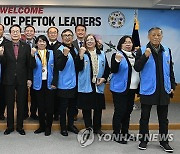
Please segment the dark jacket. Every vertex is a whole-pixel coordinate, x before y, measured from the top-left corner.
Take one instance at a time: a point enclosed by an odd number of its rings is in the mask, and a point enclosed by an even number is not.
[[[3,80],[3,84],[8,85],[15,85],[16,83],[19,85],[25,85],[27,84],[27,80],[32,80],[32,71],[30,68],[30,59],[31,51],[30,46],[25,43],[21,41],[19,41],[19,48],[18,55],[17,59],[15,58],[13,46],[13,42],[10,41],[5,44],[4,45],[4,52],[3,56],[0,56],[0,61],[3,65],[4,69]]]
[[[66,98],[72,98],[76,97],[77,93],[77,80],[78,64],[78,58],[77,60],[78,55],[76,53],[74,49],[74,48],[73,44],[72,47],[69,47],[65,44],[63,42],[62,45],[67,47],[70,49],[70,54],[71,54],[74,61],[75,68],[76,74],[76,87],[72,89],[58,89],[58,96]],[[68,58],[69,57],[65,56],[64,55],[58,48],[55,52],[54,50],[56,56],[54,57],[56,57],[55,62],[56,60],[56,67],[58,71],[63,71],[65,67],[68,60]]]
[[[55,51],[61,46],[61,42],[57,41],[54,45],[51,46],[50,44],[47,45],[47,49]]]
[[[75,48],[79,51],[79,49],[80,49],[78,44],[78,40],[77,39],[72,42],[72,43]]]
[[[164,49],[162,45],[160,45],[160,49],[158,53],[156,53],[150,43],[148,43],[146,47],[151,49],[153,58],[154,58],[155,63],[156,67],[156,74],[153,75],[156,75],[156,91],[151,95],[140,95],[140,100],[142,104],[157,105],[165,105],[169,104],[170,100],[170,95],[167,94],[164,88],[163,68],[163,64],[162,66],[163,61],[162,56],[162,52],[164,52]],[[140,48],[137,52],[136,57],[136,59],[134,67],[137,72],[139,72],[142,70],[148,59],[145,55],[144,53],[142,56],[142,52]],[[174,91],[176,86],[175,79],[173,69],[173,64],[172,60],[171,51],[170,52],[170,75],[171,86]]]
[[[1,44],[0,45],[0,46],[4,46],[6,43],[11,42],[9,40],[4,37],[3,36],[3,40]],[[1,81],[3,81],[4,67],[3,62],[1,65]]]
[[[120,51],[124,54],[123,55],[125,58],[128,64],[128,76],[127,87],[125,91],[120,94],[127,94],[127,93],[129,90],[131,82],[132,67],[131,65],[126,54],[122,51]],[[118,72],[120,63],[118,63],[115,59],[115,57],[116,53],[114,53],[111,58],[111,73],[117,73]],[[138,93],[138,89],[136,92]]]
[[[104,77],[107,83],[108,76],[109,78],[110,70],[108,63],[106,58],[105,67],[104,73],[102,77],[103,79]],[[79,61],[78,65],[79,63],[78,67],[78,71],[82,71],[84,67],[84,59],[82,60],[81,61],[79,56]],[[91,69],[90,67],[91,71],[90,69],[91,74],[89,75],[91,75],[91,79],[93,78],[93,74],[92,63],[90,55],[91,54],[86,51],[85,54],[87,54],[90,60],[90,65]],[[91,82],[91,86],[93,90],[93,92],[97,91],[95,89],[95,85],[92,81],[92,79]],[[97,54],[101,54],[101,52],[98,48],[96,51]]]
[[[53,85],[57,87],[58,77],[58,72],[55,66],[56,66],[55,63],[55,55],[53,52],[54,58],[54,64],[53,75],[53,79],[51,85]],[[36,66],[36,62],[35,57],[32,57],[31,67],[33,70]],[[49,60],[49,52],[47,52],[46,54],[47,64]],[[37,54],[38,58],[41,60],[40,56],[41,55]]]

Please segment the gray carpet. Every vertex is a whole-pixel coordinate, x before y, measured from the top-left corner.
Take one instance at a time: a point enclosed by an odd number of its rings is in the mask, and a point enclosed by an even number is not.
[[[3,132],[0,132],[0,153],[3,154],[84,154],[138,154],[142,154],[140,153],[147,154],[164,154],[165,152],[159,147],[159,143],[157,142],[149,142],[147,149],[147,150],[143,151],[139,150],[138,147],[138,141],[131,141],[126,145],[119,144],[115,142],[111,141],[108,142],[104,141],[99,142],[97,136],[95,136],[95,138],[94,142],[90,145],[86,147],[82,148],[78,142],[77,140],[77,136],[75,134],[69,133],[69,137],[64,137],[59,134],[59,132],[53,132],[51,136],[47,137],[44,136],[44,134],[35,135],[32,131],[27,131],[27,135],[25,136],[20,136],[17,132],[13,132],[13,133],[7,136],[3,135]],[[176,131],[174,130],[169,132],[174,134],[174,141],[170,142],[170,145],[174,148],[174,152],[175,154],[179,154],[180,152],[180,130]],[[131,131],[131,133],[137,133],[137,131]],[[157,131],[151,131],[151,133],[157,133]],[[111,133],[111,131],[107,131],[106,133]]]

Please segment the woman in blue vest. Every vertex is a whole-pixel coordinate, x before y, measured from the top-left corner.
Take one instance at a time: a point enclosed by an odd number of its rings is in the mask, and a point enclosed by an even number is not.
[[[61,33],[62,41],[62,45],[57,49],[56,53],[57,53],[56,59],[57,68],[59,71],[58,84],[57,89],[58,87],[57,94],[58,95],[60,102],[60,118],[61,134],[64,136],[68,136],[68,134],[67,130],[72,132],[76,134],[80,131],[74,126],[74,118],[76,107],[77,87],[77,57],[78,53],[76,49],[72,44],[73,40],[73,33],[70,29],[66,29]],[[68,121],[68,126],[66,126],[66,115],[67,113]]]
[[[82,109],[83,117],[86,129],[87,128],[93,128],[95,134],[104,134],[101,130],[101,123],[102,109],[105,109],[105,103],[104,92],[105,84],[109,75],[110,71],[106,57],[104,52],[100,50],[99,50],[98,46],[97,41],[94,35],[90,34],[89,34],[85,37],[84,42],[84,47],[81,47],[80,50],[79,56],[80,60],[79,65],[78,84],[78,108]],[[94,110],[93,119],[92,118],[92,110]]]
[[[53,120],[54,102],[54,89],[56,88],[57,82],[58,73],[55,69],[54,60],[54,54],[52,50],[47,50],[48,41],[46,37],[47,36],[41,35],[39,36],[38,36],[35,42],[37,46],[37,48],[32,48],[31,54],[33,58],[32,58],[33,78],[33,89],[35,90],[37,102],[38,102],[38,108],[39,124],[39,128],[33,133],[38,134],[44,132],[45,132],[45,136],[49,136],[51,133],[51,129]]]
[[[113,122],[113,131],[114,137],[116,137],[115,141],[122,144],[127,144],[127,139],[128,139],[130,135],[128,131],[129,127],[130,117],[130,115],[133,109],[135,94],[138,88],[139,80],[139,73],[136,72],[133,67],[135,62],[135,57],[133,53],[134,47],[132,38],[129,36],[125,35],[120,39],[118,44],[117,47],[118,51],[112,55],[111,62],[111,67],[112,77],[110,81],[110,89],[112,93],[113,97],[114,109]]]

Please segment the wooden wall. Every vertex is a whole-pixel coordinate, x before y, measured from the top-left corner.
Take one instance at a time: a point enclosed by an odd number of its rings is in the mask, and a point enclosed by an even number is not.
[[[171,102],[176,103],[180,103],[180,84],[178,84],[176,88],[175,93],[173,99],[171,99]],[[112,95],[109,89],[109,83],[106,84],[105,92],[105,96],[106,102],[111,103],[112,103]],[[136,97],[135,100],[136,101],[140,100]]]

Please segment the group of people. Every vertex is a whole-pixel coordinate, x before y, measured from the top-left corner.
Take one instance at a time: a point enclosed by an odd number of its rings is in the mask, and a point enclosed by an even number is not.
[[[3,37],[4,26],[0,23],[0,61],[2,70],[1,75],[1,90],[5,95],[4,99],[7,106],[7,128],[3,134],[7,135],[14,131],[14,105],[15,99],[17,104],[17,122],[16,129],[19,134],[24,135],[23,122],[26,113],[27,92],[30,87],[31,94],[31,117],[35,119],[39,118],[39,128],[33,133],[38,134],[44,132],[46,136],[50,136],[53,119],[58,119],[60,114],[60,123],[61,129],[60,133],[64,136],[68,136],[68,130],[76,134],[80,131],[74,125],[74,118],[78,113],[78,109],[82,110],[84,122],[86,128],[92,128],[95,134],[104,134],[101,130],[101,125],[102,111],[105,107],[104,87],[111,72],[112,74],[110,81],[110,91],[112,92],[114,107],[114,113],[112,123],[114,135],[123,137],[113,139],[120,144],[126,144],[130,136],[129,131],[130,116],[133,109],[135,94],[140,93],[141,111],[140,126],[139,131],[142,136],[140,140],[139,149],[144,150],[147,148],[149,130],[148,126],[152,105],[156,105],[159,123],[159,134],[168,136],[168,105],[173,94],[176,86],[173,70],[173,65],[171,51],[169,48],[161,44],[163,33],[159,27],[153,27],[148,32],[149,43],[147,45],[135,50],[132,38],[126,35],[120,38],[117,48],[117,52],[112,54],[111,63],[111,67],[109,67],[103,47],[94,34],[86,34],[86,26],[78,24],[75,28],[76,40],[74,40],[74,33],[69,28],[62,31],[61,36],[62,42],[57,41],[59,30],[55,27],[50,27],[47,31],[47,37],[41,34],[34,40],[35,28],[29,25],[25,27],[24,33],[26,38],[23,42],[21,39],[21,27],[18,25],[12,25],[9,30],[11,41],[9,41]],[[160,146],[167,152],[173,152],[173,150],[169,145],[167,137],[160,141]]]

